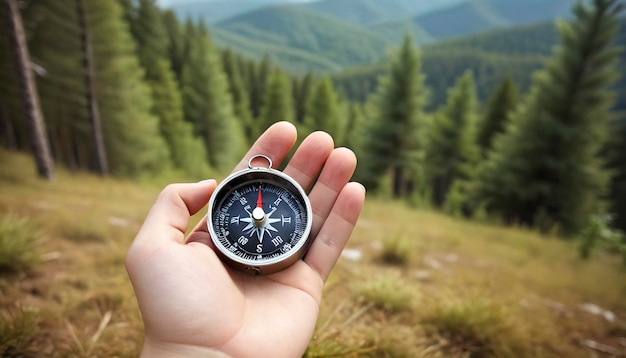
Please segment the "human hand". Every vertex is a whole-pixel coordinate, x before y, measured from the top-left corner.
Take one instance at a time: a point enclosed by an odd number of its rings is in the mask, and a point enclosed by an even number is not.
[[[323,286],[353,230],[365,198],[363,185],[348,182],[356,166],[356,158],[350,149],[341,148],[335,149],[332,139],[327,133],[315,132],[304,140],[284,170],[306,190],[313,185],[309,193],[314,216],[311,234],[314,240],[305,258],[281,272],[266,276],[251,276],[225,266],[215,252],[207,227],[206,216],[185,239],[189,217],[202,209],[208,202],[216,186],[215,180],[192,184],[173,184],[165,188],[152,208],[129,250],[126,259],[126,267],[137,297],[145,328],[145,338],[142,356],[153,357],[233,356],[238,357],[301,357],[311,339],[318,316]],[[294,126],[286,122],[280,122],[269,128],[257,141],[235,169],[237,171],[247,167],[248,158],[256,154],[266,154],[277,167],[283,161],[298,137]]]

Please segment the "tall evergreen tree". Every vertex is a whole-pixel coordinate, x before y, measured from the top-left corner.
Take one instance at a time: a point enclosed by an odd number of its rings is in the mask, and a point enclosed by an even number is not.
[[[509,115],[514,109],[517,104],[517,89],[511,77],[507,77],[494,91],[490,98],[489,98],[485,114],[480,125],[478,136],[478,142],[481,148],[484,152],[491,149],[493,137],[499,133],[503,132]]]
[[[615,0],[595,0],[590,4],[581,1],[573,7],[574,21],[558,23],[560,44],[545,69],[536,75],[529,96],[513,115],[505,135],[498,138],[478,181],[477,194],[485,200],[488,211],[498,214],[508,220],[548,229],[556,224],[567,234],[577,233],[590,216],[602,210],[601,196],[607,193],[608,176],[599,152],[606,142],[607,122],[614,97],[608,89],[617,77],[615,64],[620,49],[611,46],[618,29],[618,17],[623,7]]]
[[[423,134],[426,128],[426,118],[423,111],[426,100],[426,90],[424,86],[424,76],[421,71],[421,64],[419,52],[414,48],[413,41],[410,35],[406,35],[400,51],[392,58],[387,75],[382,78],[372,104],[372,121],[368,125],[368,130],[364,139],[365,155],[368,159],[361,167],[359,174],[361,181],[371,188],[377,187],[380,179],[384,174],[390,172],[393,184],[393,196],[398,197],[404,197],[410,195],[415,185],[415,178],[419,176],[418,171],[422,164],[425,141]]]
[[[241,126],[233,112],[232,99],[228,90],[228,81],[223,69],[220,56],[216,48],[212,45],[208,32],[201,22],[197,27],[188,24],[186,34],[188,42],[193,45],[188,48],[188,55],[183,65],[182,84],[185,119],[193,124],[196,135],[203,139],[207,153],[209,163],[213,168],[224,169],[231,167],[244,150],[244,137]]]
[[[134,53],[135,47],[128,27],[124,21],[122,9],[117,2],[105,0],[89,0],[85,5],[92,36],[94,56],[98,59],[95,66],[96,80],[95,91],[98,98],[107,153],[112,172],[123,175],[135,175],[144,172],[155,172],[161,170],[168,161],[168,150],[159,132],[158,119],[151,114],[152,104],[149,87],[143,82],[141,67]]]
[[[344,140],[345,146],[352,149],[359,156],[361,153],[362,146],[363,128],[365,121],[363,110],[360,104],[356,103],[349,103],[348,114],[346,127]]]
[[[249,87],[250,105],[251,111],[254,118],[259,118],[265,97],[265,92],[269,85],[269,78],[272,73],[272,67],[269,58],[266,54],[260,64],[250,63],[250,73],[252,82]]]
[[[427,156],[427,169],[430,180],[434,205],[442,207],[446,201],[449,191],[457,180],[466,181],[471,179],[479,157],[479,150],[476,140],[477,123],[478,117],[476,92],[472,73],[468,70],[458,81],[455,87],[448,92],[448,98],[446,104],[436,115],[431,132]]]
[[[229,49],[222,52],[222,62],[229,81],[229,91],[233,100],[234,112],[243,127],[244,134],[248,143],[252,143],[256,138],[254,137],[255,131],[253,125],[254,124],[250,108],[248,93],[246,90],[243,79],[240,73],[240,67],[238,61],[238,57]]]
[[[182,70],[185,59],[185,55],[184,51],[185,45],[184,36],[184,32],[173,10],[166,10],[163,14],[163,25],[167,36],[168,52],[168,56],[172,70],[174,73],[178,84],[180,85],[182,78]]]
[[[14,56],[17,75],[24,111],[26,127],[28,131],[31,147],[35,161],[38,175],[43,178],[51,181],[54,177],[54,164],[51,154],[46,126],[41,109],[36,84],[31,66],[30,53],[27,44],[21,14],[16,0],[5,0],[4,5],[7,9],[3,12],[6,15],[8,28],[7,32],[11,41],[12,52]]]
[[[181,95],[167,56],[168,42],[160,11],[153,0],[140,0],[136,17],[131,19],[131,26],[137,45],[137,51],[140,62],[145,72],[145,81],[151,88],[153,103],[152,113],[159,118],[159,124],[160,132],[167,144],[174,167],[184,170],[188,174],[201,177],[206,166],[206,154],[202,141],[194,136],[191,124],[184,121]]]
[[[292,87],[294,104],[295,119],[296,123],[301,124],[303,123],[306,117],[307,111],[307,107],[308,99],[311,94],[314,81],[313,75],[309,71],[304,77],[300,78],[294,78]]]
[[[293,122],[294,115],[290,80],[286,74],[278,70],[274,70],[268,80],[267,87],[260,112],[260,116],[256,122],[256,134],[259,135],[272,124],[278,121],[288,121]]]
[[[336,144],[342,144],[344,140],[344,136],[346,128],[346,119],[340,109],[337,96],[334,90],[332,83],[328,77],[324,77],[315,84],[313,91],[307,103],[307,114],[304,121],[304,126],[307,132],[311,132],[317,130],[322,130],[332,135]]]

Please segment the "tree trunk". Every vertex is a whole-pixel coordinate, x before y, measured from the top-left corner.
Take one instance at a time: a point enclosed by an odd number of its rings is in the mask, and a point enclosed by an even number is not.
[[[46,127],[41,110],[38,94],[36,89],[36,85],[31,68],[30,56],[26,41],[21,15],[18,7],[17,0],[4,0],[7,8],[8,32],[13,52],[18,80],[21,96],[23,102],[25,119],[29,137],[36,163],[38,175],[43,178],[51,181],[54,177],[54,164],[52,159],[48,140]]]
[[[96,158],[96,169],[99,174],[104,176],[108,174],[109,170],[105,146],[103,136],[97,99],[95,93],[95,89],[94,82],[95,74],[93,56],[91,44],[91,40],[84,8],[83,0],[76,0],[76,9],[80,29],[81,45],[81,50],[83,61],[83,71],[86,93],[86,99],[88,106],[89,119],[91,123],[92,133]]]

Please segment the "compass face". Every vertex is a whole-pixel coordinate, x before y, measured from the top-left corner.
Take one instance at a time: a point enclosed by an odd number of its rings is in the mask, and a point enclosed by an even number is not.
[[[253,269],[264,273],[275,271],[300,259],[307,247],[306,243],[311,225],[311,212],[310,205],[303,190],[288,177],[280,172],[265,170],[249,170],[243,174],[228,178],[216,190],[209,205],[209,228],[216,247],[229,263],[235,263],[235,267]]]

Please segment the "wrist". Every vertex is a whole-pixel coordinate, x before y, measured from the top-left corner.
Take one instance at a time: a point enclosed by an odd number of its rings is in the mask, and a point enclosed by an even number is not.
[[[196,357],[209,358],[232,358],[228,355],[219,351],[205,347],[173,343],[152,342],[146,337],[141,354],[141,358],[192,358]]]

